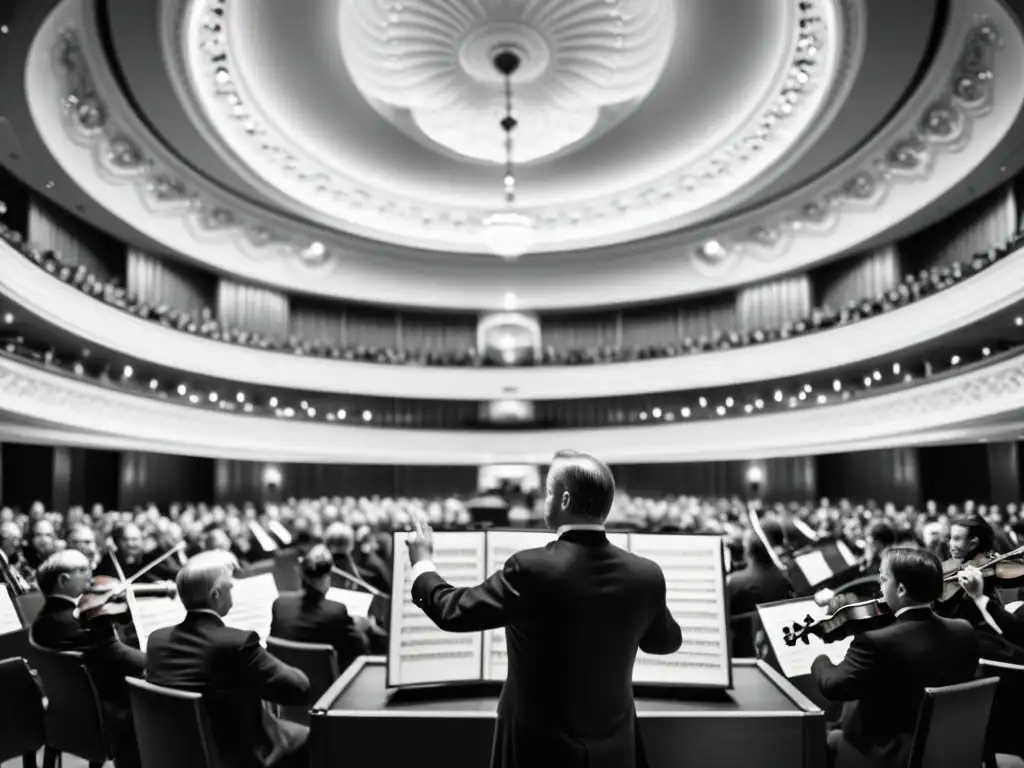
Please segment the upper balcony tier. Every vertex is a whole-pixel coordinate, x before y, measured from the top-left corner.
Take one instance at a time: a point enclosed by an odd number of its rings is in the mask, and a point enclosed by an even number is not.
[[[374,364],[270,351],[207,339],[145,320],[106,303],[53,276],[7,244],[0,241],[0,289],[35,316],[55,326],[65,326],[86,343],[183,373],[245,384],[309,391],[387,397],[469,401],[524,400],[562,400],[702,389],[781,379],[827,371],[878,358],[930,342],[1008,309],[1024,299],[1024,256],[1017,251],[1002,256],[995,250],[976,261],[958,282],[950,276],[936,294],[852,323],[768,343],[659,359],[603,364],[591,370],[601,375],[580,376],[579,366],[495,367],[448,368]]]

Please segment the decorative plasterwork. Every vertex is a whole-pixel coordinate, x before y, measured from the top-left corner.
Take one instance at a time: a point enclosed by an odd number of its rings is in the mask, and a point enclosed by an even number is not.
[[[841,70],[842,29],[836,0],[787,0],[783,4],[792,19],[790,54],[784,61],[764,63],[777,69],[772,92],[751,97],[755,110],[743,130],[698,158],[668,169],[657,169],[644,181],[591,197],[582,189],[572,201],[529,205],[521,195],[516,210],[536,222],[535,253],[628,241],[654,228],[673,229],[678,219],[743,189],[787,154],[816,121]],[[337,221],[347,231],[386,242],[452,252],[481,252],[480,233],[485,219],[501,201],[497,185],[494,201],[473,200],[457,206],[437,204],[434,198],[412,198],[374,179],[353,177],[305,151],[293,138],[277,128],[234,63],[232,46],[249,42],[232,39],[230,0],[193,0],[183,31],[191,89],[202,113],[230,150],[273,188]],[[422,45],[429,35],[444,35],[449,12],[432,9],[429,25],[421,23],[387,38],[387,31],[373,27],[378,8],[400,19],[424,6],[416,3],[374,2],[343,5],[341,24],[348,29],[342,43],[355,49],[356,71],[368,73],[366,84],[378,99],[385,95],[404,108],[425,103],[425,97],[400,63],[402,41],[409,38]],[[501,110],[482,123],[458,103],[441,111],[445,118],[429,118],[433,139],[442,131],[469,132],[479,141],[490,133],[500,140],[497,124]],[[554,81],[535,95],[548,99],[535,105],[548,111],[579,100],[564,85]],[[471,29],[480,29],[484,14],[475,12],[500,1],[469,3],[455,16]],[[591,130],[590,120],[557,120],[578,139]],[[571,3],[558,6],[566,23],[575,21],[567,9],[581,15],[599,3]],[[417,73],[436,61],[442,46],[414,59]],[[400,51],[397,60],[372,54],[367,48],[378,41],[388,50]],[[651,52],[654,62],[662,61],[660,38],[656,37],[637,53]],[[607,6],[615,11],[624,5],[667,7],[673,4],[614,0]],[[552,113],[537,128],[555,137],[559,132]],[[577,27],[571,37],[582,42],[599,24]],[[537,38],[551,40],[551,30],[538,25],[525,27]],[[530,12],[540,4],[512,4],[528,10],[520,15],[528,20],[542,14]],[[516,134],[532,130],[524,113]],[[626,92],[634,95],[653,83],[641,82]],[[442,93],[434,94],[439,104],[452,100]],[[460,143],[453,133],[443,143]],[[624,55],[612,45],[610,56]],[[458,28],[449,35],[458,44]],[[478,107],[489,113],[489,102]],[[607,70],[619,74],[619,65]]]
[[[53,278],[0,241],[0,291],[43,320],[60,326],[73,322],[75,333],[88,343],[199,376],[308,391],[443,400],[553,400],[692,390],[780,379],[834,369],[885,356],[937,339],[1024,302],[1024,252],[1014,253],[977,275],[916,303],[851,325],[767,344],[664,359],[605,364],[587,368],[588,376],[577,366],[544,366],[517,368],[453,368],[386,365],[335,360],[264,351],[205,339],[158,325],[110,307]]]
[[[556,3],[483,0],[457,4],[436,3],[429,0],[368,0],[340,4],[339,35],[344,60],[353,81],[367,100],[385,105],[380,114],[402,128],[404,121],[394,119],[393,107],[408,113],[416,127],[431,140],[462,156],[501,164],[505,162],[504,136],[497,126],[504,113],[504,82],[493,61],[499,51],[513,51],[521,61],[514,75],[515,161],[522,164],[552,155],[598,131],[604,109],[615,105],[619,121],[632,112],[655,86],[667,62],[674,39],[676,0],[610,0],[598,3]]]
[[[163,150],[116,95],[117,115],[104,95],[117,93],[98,56],[85,56],[75,31],[83,21],[61,6],[36,37],[26,78],[26,98],[44,142],[76,183],[99,203],[149,237],[223,271],[292,290],[353,299],[429,307],[502,309],[505,292],[515,291],[520,309],[569,308],[650,300],[725,288],[804,268],[878,234],[926,208],[971,173],[996,146],[1016,118],[1024,90],[1019,79],[998,76],[1024,66],[1021,38],[1002,6],[988,0],[968,0],[951,6],[950,33],[936,54],[934,67],[897,117],[856,155],[818,182],[762,210],[741,215],[717,232],[709,229],[686,236],[624,246],[614,255],[594,253],[595,268],[582,271],[566,262],[523,261],[499,275],[483,260],[419,260],[381,246],[306,232],[276,216],[263,216],[250,204],[200,182]],[[907,127],[925,124],[939,92],[948,97],[951,61],[973,44],[978,27],[991,23],[1003,41],[988,48],[994,58],[993,79],[978,81],[992,94],[970,109],[958,107],[969,120],[956,120],[955,141],[932,142],[912,172],[879,172],[879,164],[907,139]],[[60,99],[53,98],[54,83],[38,58],[59,48]],[[694,241],[716,241],[721,247],[696,251]],[[92,76],[92,68],[102,72],[102,95]],[[71,95],[92,104],[80,112]],[[959,37],[972,22],[970,40]],[[840,194],[845,187],[855,192],[847,199]],[[322,240],[323,249],[309,247]]]
[[[37,421],[51,442],[184,453],[192,455],[279,461],[434,464],[544,463],[558,450],[571,446],[614,463],[725,460],[825,453],[987,437],[991,428],[1019,430],[1024,402],[1024,356],[1018,356],[959,375],[848,403],[796,411],[646,427],[500,432],[422,430],[305,423],[227,414],[127,394],[0,357],[0,412]],[[0,435],[11,440],[15,427],[0,426]]]

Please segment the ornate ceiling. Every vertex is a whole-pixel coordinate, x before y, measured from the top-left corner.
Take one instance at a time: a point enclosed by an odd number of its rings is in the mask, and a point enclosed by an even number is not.
[[[905,227],[919,227],[993,187],[1024,160],[1014,133],[1024,101],[1024,81],[1010,75],[1024,67],[1024,46],[1013,0],[569,0],[470,0],[441,4],[418,0],[162,0],[150,3],[38,0],[10,19],[18,30],[0,86],[14,94],[4,114],[14,132],[0,130],[0,146],[12,170],[43,193],[133,243],[175,252],[224,272],[294,291],[411,306],[501,310],[511,292],[519,309],[562,308],[628,303],[717,290],[805,268]],[[537,245],[514,265],[482,253],[481,225],[503,203],[502,85],[489,60],[500,49],[513,48],[524,62],[514,77],[518,210],[535,220]]]

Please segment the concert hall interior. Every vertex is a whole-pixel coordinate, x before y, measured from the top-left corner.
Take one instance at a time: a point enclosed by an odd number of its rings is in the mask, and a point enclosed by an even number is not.
[[[1024,213],[1024,0],[2,0],[0,29],[0,767],[269,768],[435,764],[453,768],[843,767],[988,768],[1024,766]]]

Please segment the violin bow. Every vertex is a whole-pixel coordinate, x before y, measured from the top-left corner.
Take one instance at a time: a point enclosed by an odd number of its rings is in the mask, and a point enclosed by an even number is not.
[[[123,587],[130,593],[132,593],[131,587],[135,581],[139,579],[157,566],[177,553],[184,550],[186,546],[186,542],[182,541],[166,552],[148,564],[131,577],[126,579],[123,570],[114,552],[116,548],[110,550],[111,556],[120,581]]]
[[[1009,558],[1024,554],[1024,544],[1006,553],[996,556],[976,567],[980,570],[990,567]],[[958,572],[955,572],[944,577],[944,582],[956,580]],[[963,568],[963,563],[960,567]]]
[[[370,594],[383,599],[390,599],[390,596],[359,578],[336,566],[332,566],[332,572],[367,590]]]
[[[768,541],[761,526],[758,514],[753,503],[747,503],[748,515],[753,529],[760,541],[767,551],[770,558],[777,569],[786,574],[787,569],[778,555]]]

